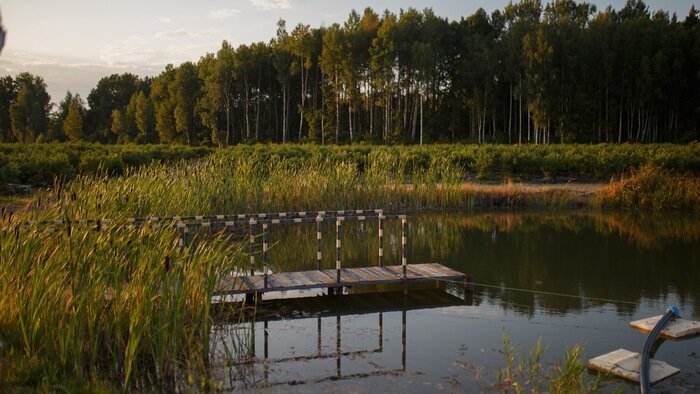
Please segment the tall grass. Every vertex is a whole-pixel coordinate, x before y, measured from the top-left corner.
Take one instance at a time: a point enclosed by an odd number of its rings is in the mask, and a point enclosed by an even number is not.
[[[651,164],[674,171],[700,174],[700,142],[685,145],[663,144],[611,144],[485,145],[444,144],[417,146],[381,146],[365,145],[335,146],[299,145],[241,145],[216,151],[232,157],[245,157],[263,165],[280,161],[297,164],[325,161],[333,167],[341,163],[355,167],[362,175],[374,161],[388,163],[392,160],[401,165],[405,175],[427,170],[437,162],[443,162],[445,168],[458,167],[462,178],[517,179],[555,178],[559,177],[603,181],[625,174],[645,164]],[[122,175],[127,169],[153,162],[172,162],[178,159],[204,158],[216,150],[210,148],[156,145],[116,145],[51,143],[47,144],[0,144],[0,189],[7,183],[18,183],[38,185],[50,185],[54,177],[71,179],[77,175],[93,174],[102,169],[113,175]]]
[[[129,229],[94,231],[83,228],[67,228],[50,234],[46,230],[21,228],[15,220],[3,220],[0,224],[0,340],[3,344],[5,365],[5,383],[11,387],[34,386],[76,379],[83,381],[108,381],[126,388],[159,386],[174,389],[186,382],[188,375],[206,375],[210,326],[210,301],[217,278],[234,270],[234,257],[241,254],[238,245],[216,239],[183,249],[176,244],[175,229],[146,227]],[[110,216],[118,213],[106,211]]]
[[[127,216],[207,214],[326,209],[347,209],[381,207],[395,211],[430,207],[439,208],[459,206],[461,197],[459,190],[460,172],[455,166],[443,165],[438,158],[433,166],[407,173],[405,169],[406,162],[381,157],[369,163],[363,175],[355,164],[333,162],[319,157],[303,163],[274,158],[262,163],[253,158],[235,156],[221,151],[202,161],[171,164],[156,164],[129,171],[126,176],[114,178],[106,177],[82,176],[67,184],[57,184],[51,193],[42,199],[52,203],[29,213],[34,219],[63,219],[62,215],[68,215],[74,219],[89,218],[104,218],[106,212],[120,212]]]
[[[600,389],[599,375],[592,382],[586,375],[586,368],[583,358],[583,345],[577,344],[566,350],[563,358],[550,367],[543,366],[541,362],[544,352],[540,338],[525,358],[519,354],[510,341],[510,336],[506,333],[502,333],[502,340],[503,348],[500,352],[504,355],[505,367],[498,370],[497,375],[498,383],[497,387],[506,391],[513,390],[517,393],[531,392],[536,393],[542,392],[563,393],[593,393]]]
[[[687,173],[681,174],[653,165],[646,165],[634,171],[631,175],[610,183],[600,198],[601,202],[604,206],[620,207],[624,208],[661,210],[676,209],[700,212],[700,176]]]

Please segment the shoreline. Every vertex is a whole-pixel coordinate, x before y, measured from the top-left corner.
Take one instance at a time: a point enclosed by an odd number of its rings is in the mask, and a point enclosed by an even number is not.
[[[448,207],[438,207],[424,206],[420,209],[400,207],[399,211],[408,211],[424,212],[466,208],[525,208],[529,207],[538,208],[573,208],[596,207],[598,199],[610,184],[597,182],[586,183],[582,182],[556,183],[524,182],[477,182],[467,181],[459,184],[457,189],[459,202],[456,206]],[[23,194],[0,196],[0,208],[5,212],[18,212],[28,207],[43,191],[35,191],[32,195]],[[388,188],[410,193],[416,185],[412,184],[387,185]],[[438,190],[446,190],[442,185],[428,185],[428,187],[434,187]]]

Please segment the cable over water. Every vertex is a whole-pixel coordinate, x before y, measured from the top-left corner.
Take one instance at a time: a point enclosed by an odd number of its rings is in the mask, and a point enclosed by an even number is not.
[[[500,285],[480,283],[471,282],[469,283],[473,286],[488,288],[493,288],[505,290],[523,292],[535,294],[564,297],[604,302],[617,303],[622,304],[637,305],[637,302],[626,301],[607,298],[594,297],[586,296],[547,291],[530,289],[518,288],[511,287]],[[449,280],[442,280],[445,282],[460,284],[464,282]]]

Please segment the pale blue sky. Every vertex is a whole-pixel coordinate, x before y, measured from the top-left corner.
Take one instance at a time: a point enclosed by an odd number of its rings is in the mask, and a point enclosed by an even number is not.
[[[54,101],[60,101],[67,90],[80,93],[84,99],[100,78],[115,72],[131,72],[142,76],[159,74],[167,63],[177,64],[188,60],[195,61],[208,52],[216,51],[224,38],[235,45],[257,41],[267,41],[274,36],[277,19],[284,18],[289,29],[301,22],[315,27],[344,21],[352,8],[360,11],[369,5],[379,14],[385,9],[397,12],[403,8],[431,8],[439,15],[454,19],[469,15],[481,7],[490,12],[504,7],[509,0],[360,1],[356,0],[333,1],[313,0],[202,0],[198,1],[130,0],[109,1],[103,0],[11,0],[0,3],[3,24],[8,32],[7,42],[0,58],[0,76],[27,71],[43,76]],[[647,0],[650,10],[664,9],[678,14],[683,19],[695,0],[677,0],[671,1]],[[611,5],[618,10],[624,5],[625,0],[591,0],[601,10]]]

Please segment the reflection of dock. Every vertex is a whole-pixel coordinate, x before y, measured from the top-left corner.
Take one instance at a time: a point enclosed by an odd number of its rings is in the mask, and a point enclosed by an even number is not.
[[[341,316],[392,312],[439,308],[451,306],[464,305],[465,301],[458,297],[440,289],[415,290],[404,296],[401,292],[370,293],[362,294],[350,294],[342,296],[324,296],[282,299],[263,300],[258,302],[256,307],[248,307],[245,312],[247,316],[245,320],[255,319],[256,322],[302,319],[318,317]],[[221,304],[213,319],[220,322],[225,321],[237,322],[241,318],[238,308],[229,309],[225,304]],[[234,310],[234,314],[227,319],[226,315],[227,310]]]
[[[317,383],[362,377],[396,375],[406,371],[407,311],[462,305],[464,300],[438,289],[433,290],[418,290],[405,295],[401,292],[358,294],[339,296],[329,296],[298,299],[284,299],[261,301],[249,317],[253,319],[251,340],[248,355],[231,364],[234,368],[255,365],[262,366],[262,377],[251,379],[254,385],[274,386],[279,385]],[[317,349],[310,354],[272,358],[269,351],[272,340],[269,328],[269,322],[313,318],[317,319],[316,329]],[[373,354],[384,352],[384,313],[401,312],[401,340],[400,363],[398,368],[380,368],[365,372],[344,374],[342,366],[344,359],[355,359]],[[342,350],[341,317],[351,315],[368,315],[377,313],[377,332],[376,345],[368,349],[350,351]],[[335,374],[302,381],[298,380],[282,381],[270,381],[271,366],[275,364],[288,363],[306,363],[312,360],[329,360],[335,358]],[[335,320],[335,351],[324,351],[322,347],[322,322],[325,318]],[[263,345],[261,350],[257,348],[255,340],[255,325],[263,324]],[[232,380],[247,380],[240,377]]]
[[[244,294],[320,288],[338,288],[362,285],[373,285],[403,283],[405,281],[424,281],[428,280],[457,281],[467,281],[464,274],[439,264],[412,264],[404,266],[400,265],[394,266],[333,269],[281,273],[273,274],[232,277],[219,283],[217,290],[218,294]]]

